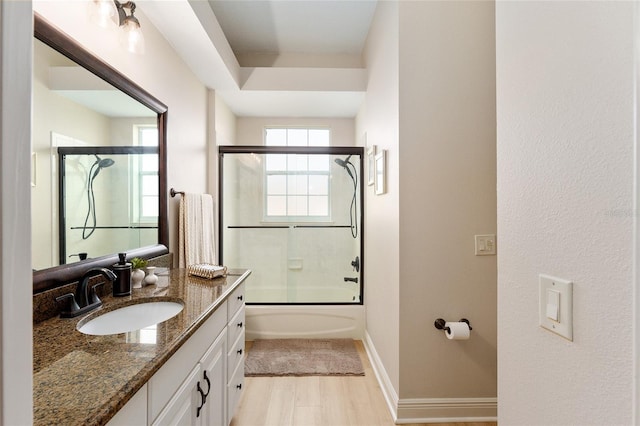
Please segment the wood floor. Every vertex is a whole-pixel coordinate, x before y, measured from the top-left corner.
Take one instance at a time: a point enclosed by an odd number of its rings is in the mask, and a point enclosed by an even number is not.
[[[245,389],[236,414],[230,426],[390,426],[394,424],[361,341],[355,341],[365,370],[365,376],[321,376],[299,377],[246,377],[245,382]],[[448,426],[496,426],[496,423],[449,423]],[[446,424],[430,424],[427,426],[443,426]],[[250,350],[251,342],[247,342],[247,350]],[[417,424],[406,426],[423,426]]]

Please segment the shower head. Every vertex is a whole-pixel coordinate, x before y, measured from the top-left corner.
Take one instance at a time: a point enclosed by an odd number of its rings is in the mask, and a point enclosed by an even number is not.
[[[115,164],[114,160],[109,158],[101,159],[98,155],[94,154],[96,158],[96,162],[93,164],[92,168],[96,166],[97,166],[94,173],[93,172],[92,178],[93,180],[97,176],[101,169],[109,167]]]
[[[101,168],[106,168],[111,166],[115,164],[115,162],[114,160],[109,158],[104,158],[106,159],[101,159],[98,164],[98,167]]]
[[[342,167],[347,168],[347,164],[351,164],[350,163],[349,161],[352,155],[349,155],[345,160],[339,159],[335,159],[335,162]]]
[[[345,169],[351,178],[355,183],[355,179],[349,167],[347,166],[349,165],[353,166],[353,164],[349,161],[352,155],[350,155],[343,160],[338,158],[334,160],[337,164]]]

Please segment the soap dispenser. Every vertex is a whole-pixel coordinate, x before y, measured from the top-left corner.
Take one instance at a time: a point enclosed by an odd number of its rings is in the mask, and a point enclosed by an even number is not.
[[[122,296],[126,296],[131,294],[131,278],[132,264],[127,262],[126,261],[126,253],[119,253],[119,263],[113,265],[113,270],[117,277],[113,285],[113,296],[117,297]]]

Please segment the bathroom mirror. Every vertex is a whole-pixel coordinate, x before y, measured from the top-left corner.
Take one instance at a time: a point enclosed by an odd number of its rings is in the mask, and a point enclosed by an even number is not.
[[[33,286],[36,293],[76,280],[90,267],[109,266],[116,262],[118,252],[126,251],[130,256],[151,257],[167,253],[168,239],[166,174],[166,120],[167,106],[113,68],[87,51],[36,13],[34,19],[34,62],[32,146],[32,222]],[[76,199],[72,200],[68,188],[65,197],[62,183],[74,172],[80,188],[74,192]],[[61,163],[69,149],[82,153],[75,162]],[[112,154],[125,150],[142,151],[146,156],[122,155],[118,158]],[[71,219],[67,231],[59,227],[75,208],[79,214]],[[80,243],[70,247],[70,240],[77,232]],[[66,211],[61,207],[72,203],[76,206]],[[129,166],[124,172],[118,171],[125,163]],[[113,211],[123,212],[119,217]]]

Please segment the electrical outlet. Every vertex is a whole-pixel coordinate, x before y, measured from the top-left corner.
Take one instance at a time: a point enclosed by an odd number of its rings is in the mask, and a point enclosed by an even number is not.
[[[475,256],[492,255],[496,255],[496,238],[495,234],[487,234],[485,235],[475,235]]]

